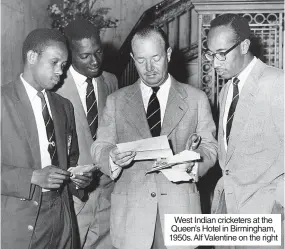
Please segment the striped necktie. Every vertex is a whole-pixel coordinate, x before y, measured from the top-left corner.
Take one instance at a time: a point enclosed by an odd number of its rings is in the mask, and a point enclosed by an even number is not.
[[[87,84],[86,95],[86,100],[87,114],[87,118],[88,124],[90,128],[91,134],[94,141],[96,138],[96,134],[98,126],[98,113],[97,102],[95,94],[94,87],[92,83],[92,78],[87,78],[86,81],[88,85]]]
[[[158,92],[160,88],[158,87],[152,87],[153,92],[149,100],[147,111],[147,115],[146,115],[150,130],[151,133],[153,137],[160,136],[161,130],[161,114],[159,101],[157,97],[157,92]]]
[[[228,144],[231,129],[235,111],[239,98],[239,91],[238,86],[239,80],[236,76],[232,81],[233,85],[233,96],[229,111],[227,119],[226,132],[226,140]]]
[[[51,164],[55,166],[59,166],[58,160],[58,156],[56,146],[56,139],[55,135],[54,124],[52,119],[49,113],[46,101],[42,92],[38,92],[37,94],[39,98],[40,97],[42,105],[42,113],[44,120],[46,129],[47,137],[49,143],[48,147],[48,151],[50,155],[51,160]]]

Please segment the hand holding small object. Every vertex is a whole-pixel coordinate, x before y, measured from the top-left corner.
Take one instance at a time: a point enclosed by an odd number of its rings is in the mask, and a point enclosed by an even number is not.
[[[201,136],[200,136],[195,133],[191,135],[187,141],[186,146],[187,149],[188,147],[188,150],[192,150],[193,151],[197,149],[201,141]],[[195,162],[193,161],[188,164],[188,168],[186,170],[187,173],[191,173],[192,170],[195,164]]]
[[[76,167],[71,167],[67,170],[71,172],[71,176],[70,179],[75,183],[77,187],[82,188],[84,188],[88,186],[91,182],[93,178],[93,176],[92,172],[99,169],[96,165],[92,164],[87,164],[89,165],[79,165]]]

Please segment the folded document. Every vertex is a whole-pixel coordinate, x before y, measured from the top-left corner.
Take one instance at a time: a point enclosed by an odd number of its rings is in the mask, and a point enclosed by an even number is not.
[[[189,150],[184,150],[178,154],[168,157],[168,158],[156,161],[156,162],[153,168],[147,171],[146,174],[153,173],[151,172],[161,171],[168,179],[169,180],[174,182],[183,181],[188,181],[191,179],[197,180],[196,179],[197,172],[198,168],[197,169],[197,163],[193,168],[191,173],[187,173],[186,171],[188,167],[188,163],[200,159],[200,154],[196,152]]]
[[[168,141],[167,136],[163,135],[165,136],[161,136],[144,139],[131,142],[129,142],[117,144],[117,146],[120,152],[135,151],[136,153],[134,160],[146,160],[162,158],[167,158],[173,155],[173,153],[169,145]]]

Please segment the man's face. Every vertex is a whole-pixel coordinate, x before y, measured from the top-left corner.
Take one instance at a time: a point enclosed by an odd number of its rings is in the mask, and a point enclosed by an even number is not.
[[[233,77],[240,73],[244,66],[244,48],[240,48],[244,44],[240,44],[226,55],[226,61],[219,61],[216,57],[212,62],[214,67],[218,75],[224,79],[228,79]],[[212,28],[209,32],[207,39],[208,49],[213,53],[224,52],[230,48],[236,43],[235,39],[235,35],[233,31],[230,27],[224,26]]]
[[[101,68],[103,56],[102,46],[101,45],[100,38],[90,37],[92,38],[85,38],[81,40],[72,42],[72,64],[75,70],[84,76],[93,78],[94,77],[98,77],[101,73]]]
[[[170,60],[171,52],[173,51],[169,47],[166,53],[165,49],[165,45],[163,39],[159,35],[154,33],[154,34],[144,38],[140,37],[135,37],[133,41],[132,46],[133,54],[130,54],[134,60],[136,68],[141,79],[146,85],[152,87],[159,86],[164,83],[167,78],[168,74],[168,63]]]
[[[32,85],[39,91],[45,89],[49,90],[53,88],[59,81],[62,74],[67,61],[68,56],[68,52],[66,47],[64,43],[58,42],[50,42],[48,46],[40,53],[32,52],[31,50],[32,56],[30,65],[30,69],[33,76],[33,80]]]

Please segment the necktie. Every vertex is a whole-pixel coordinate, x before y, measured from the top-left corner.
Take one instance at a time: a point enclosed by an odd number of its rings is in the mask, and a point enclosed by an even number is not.
[[[91,134],[94,141],[96,138],[96,133],[98,126],[98,115],[97,102],[94,90],[94,87],[92,83],[92,78],[87,78],[86,82],[87,82],[86,98],[87,114],[87,118],[88,124],[90,128]]]
[[[234,116],[235,111],[239,98],[239,91],[238,87],[239,79],[235,77],[232,81],[233,85],[233,96],[229,111],[227,119],[226,132],[226,138],[227,144],[229,139],[231,129]]]
[[[59,165],[58,160],[58,156],[56,146],[56,140],[54,126],[53,121],[49,113],[48,109],[44,96],[42,92],[38,92],[37,95],[40,97],[42,105],[42,113],[44,120],[46,129],[47,137],[49,143],[48,147],[48,151],[50,155],[52,165],[57,166]]]
[[[157,92],[159,91],[159,87],[152,87],[153,92],[149,100],[147,111],[147,115],[146,115],[150,130],[151,133],[153,137],[160,136],[161,128],[161,117],[160,106],[159,101],[157,97]]]

